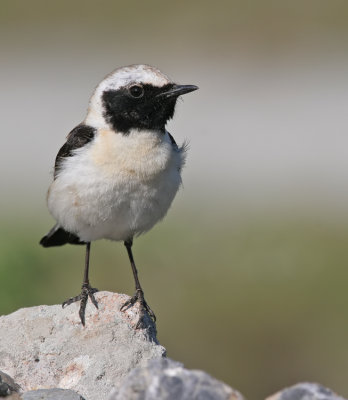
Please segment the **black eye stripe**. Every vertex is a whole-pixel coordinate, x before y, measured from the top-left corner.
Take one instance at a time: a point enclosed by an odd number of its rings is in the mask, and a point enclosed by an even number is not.
[[[104,116],[107,122],[111,124],[115,131],[127,134],[132,129],[154,129],[163,130],[166,123],[173,116],[176,100],[175,98],[157,98],[158,95],[169,90],[173,87],[172,82],[160,87],[146,83],[134,82],[114,90],[105,90],[102,95],[102,99],[104,110]],[[134,86],[140,87],[143,92],[140,97],[134,97],[129,90]],[[131,89],[138,93],[138,89]]]

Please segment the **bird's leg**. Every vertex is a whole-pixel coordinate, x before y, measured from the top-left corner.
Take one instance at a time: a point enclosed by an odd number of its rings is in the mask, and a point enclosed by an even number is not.
[[[132,252],[132,247],[133,241],[130,239],[126,241],[125,240],[124,244],[127,250],[132,269],[134,277],[135,283],[135,287],[136,291],[132,298],[125,302],[121,307],[121,311],[123,311],[129,307],[133,306],[136,302],[140,302],[139,320],[136,326],[137,330],[139,327],[140,329],[145,328],[144,319],[146,311],[155,323],[156,318],[154,313],[148,305],[145,300],[143,291],[140,284],[137,271]]]
[[[91,287],[89,283],[89,266],[90,250],[91,244],[89,241],[86,245],[86,251],[85,262],[84,277],[82,285],[82,289],[81,293],[77,296],[71,298],[63,302],[62,307],[68,306],[74,302],[80,301],[80,307],[79,314],[81,321],[82,325],[85,326],[85,311],[87,303],[89,297],[92,302],[96,308],[98,308],[98,304],[94,296],[98,289]]]

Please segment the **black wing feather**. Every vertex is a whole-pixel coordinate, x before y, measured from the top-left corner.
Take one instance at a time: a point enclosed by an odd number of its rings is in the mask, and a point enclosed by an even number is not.
[[[168,134],[172,144],[175,149],[178,150],[178,146],[173,136],[167,131]]]
[[[66,231],[57,224],[49,231],[47,235],[46,235],[40,240],[40,244],[44,247],[48,247],[59,246],[69,243],[70,244],[86,244],[86,243],[80,240],[76,235]]]
[[[76,127],[68,134],[66,143],[60,149],[56,157],[54,171],[54,179],[56,179],[61,167],[62,161],[67,157],[73,156],[73,151],[84,146],[91,141],[95,137],[96,129],[90,126],[81,124]],[[65,230],[57,224],[41,239],[40,243],[43,247],[60,246],[68,243],[73,244],[86,244],[82,241],[76,235]]]
[[[68,134],[66,143],[62,146],[58,153],[56,157],[54,171],[54,179],[56,179],[60,169],[63,160],[67,157],[73,156],[73,151],[84,146],[88,143],[95,137],[96,129],[87,125],[81,124],[77,126]]]

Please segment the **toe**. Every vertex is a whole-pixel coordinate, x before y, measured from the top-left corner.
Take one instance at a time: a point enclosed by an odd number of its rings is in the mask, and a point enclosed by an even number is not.
[[[68,299],[62,303],[62,308],[64,308],[69,305],[80,300],[81,300],[81,293],[80,295],[73,297],[72,297]]]
[[[89,297],[94,306],[98,309],[98,303],[93,294],[94,293],[89,293]]]

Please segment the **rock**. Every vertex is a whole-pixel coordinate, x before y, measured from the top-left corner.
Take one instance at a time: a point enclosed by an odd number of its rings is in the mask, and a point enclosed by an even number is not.
[[[18,393],[14,393],[8,396],[6,396],[2,399],[9,400],[23,400],[23,399]],[[1,399],[1,395],[0,397]]]
[[[265,400],[345,400],[345,399],[337,395],[329,389],[326,388],[316,383],[300,383],[288,388],[287,388],[282,391],[277,393]]]
[[[17,384],[15,382],[10,376],[1,371],[0,372],[0,397],[4,397],[10,395],[10,394],[19,392],[20,388],[21,387]]]
[[[40,390],[31,391],[27,392],[22,395],[22,400],[86,400],[81,396],[72,390],[60,389],[38,389]]]
[[[137,304],[123,313],[119,311],[120,307],[129,297],[124,295],[107,292],[100,292],[96,294],[99,305],[99,311],[89,302],[86,311],[86,328],[81,325],[78,314],[79,304],[75,303],[63,309],[60,305],[33,307],[19,310],[9,315],[0,317],[0,369],[12,376],[24,392],[29,390],[59,388],[64,389],[71,389],[79,393],[88,400],[106,400],[112,387],[119,385],[122,380],[133,368],[144,365],[147,360],[164,356],[166,350],[157,343],[155,327],[150,318],[146,321],[148,329],[136,330],[135,326],[138,320],[138,309]]]
[[[185,369],[182,364],[168,359],[162,358],[148,361],[146,365],[135,369],[127,376],[118,390],[116,388],[110,395],[109,400],[208,400],[243,400],[242,395],[225,384],[213,378],[203,371]]]

